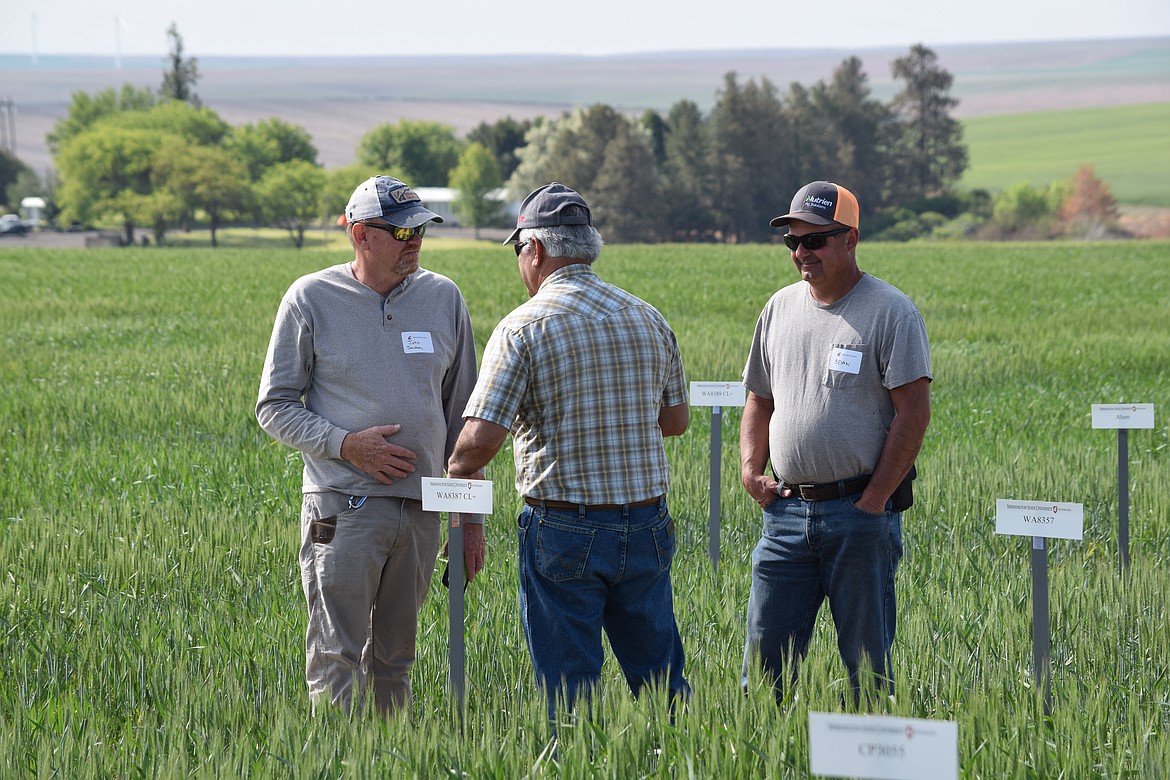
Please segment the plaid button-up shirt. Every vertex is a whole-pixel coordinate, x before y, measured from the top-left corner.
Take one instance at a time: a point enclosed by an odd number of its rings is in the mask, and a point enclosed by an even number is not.
[[[551,274],[533,297],[498,323],[485,349],[479,380],[463,414],[509,428],[513,434],[517,491],[529,498],[591,504],[630,503],[666,494],[670,476],[658,419],[660,408],[687,402],[686,382],[676,338],[664,318],[654,307],[618,287],[602,281],[589,264],[573,264]]]

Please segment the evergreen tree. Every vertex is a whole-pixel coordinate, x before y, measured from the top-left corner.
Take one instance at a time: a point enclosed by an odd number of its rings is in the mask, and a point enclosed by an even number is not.
[[[196,58],[184,58],[184,47],[183,40],[177,29],[176,24],[172,23],[167,32],[169,48],[167,62],[169,67],[164,71],[160,94],[165,99],[171,99],[200,107],[201,102],[194,90],[199,77]]]
[[[890,194],[894,204],[941,194],[959,179],[967,166],[968,156],[962,137],[962,125],[949,114],[959,101],[949,95],[954,77],[939,65],[936,53],[919,43],[913,47],[907,56],[896,59],[892,67],[894,78],[905,82],[907,86],[893,99],[893,108],[902,123],[897,145],[897,159],[894,166],[895,191]]]
[[[641,128],[627,121],[617,126],[614,137],[606,147],[604,159],[591,185],[591,199],[596,225],[608,241],[649,243],[657,241],[663,222],[661,187],[651,140]]]

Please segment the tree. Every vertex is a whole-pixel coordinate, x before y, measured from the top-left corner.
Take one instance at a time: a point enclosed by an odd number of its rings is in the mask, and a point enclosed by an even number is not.
[[[194,90],[199,77],[196,58],[183,58],[184,48],[183,40],[177,29],[176,24],[172,23],[167,31],[168,47],[168,69],[164,71],[160,94],[163,98],[188,103],[197,108],[201,106],[201,102]]]
[[[512,175],[519,163],[517,151],[524,146],[526,133],[533,126],[533,120],[518,121],[508,116],[491,124],[482,122],[467,135],[467,142],[478,142],[490,151],[496,159],[502,179],[506,180]]]
[[[246,211],[252,204],[252,194],[244,164],[227,151],[217,147],[191,145],[184,149],[176,144],[169,144],[164,159],[158,160],[156,175],[163,184],[163,188],[180,200],[188,211],[203,210],[209,221],[212,248],[218,246],[217,233],[227,213]]]
[[[673,105],[666,119],[666,132],[663,140],[664,162],[662,166],[663,178],[664,227],[670,238],[684,240],[700,238],[714,231],[714,226],[708,182],[708,160],[706,126],[698,105],[692,101],[680,100]]]
[[[559,181],[581,193],[588,199],[594,180],[604,161],[607,147],[617,134],[619,127],[630,124],[630,120],[606,104],[596,104],[588,107],[580,108],[556,121],[543,123],[533,127],[526,136],[527,145],[519,152],[520,163],[509,183],[509,189],[515,195],[521,197],[536,188],[552,181]]]
[[[321,203],[321,214],[324,224],[335,224],[343,214],[346,206],[354,190],[369,177],[368,169],[359,163],[355,163],[351,165],[326,171],[326,178]]]
[[[298,159],[278,163],[267,170],[255,189],[265,218],[270,223],[286,228],[296,248],[303,248],[305,230],[320,217],[322,198],[326,183],[326,174],[324,170],[308,160]]]
[[[901,121],[895,179],[899,190],[894,197],[895,203],[940,194],[960,178],[967,165],[968,155],[962,140],[962,126],[949,113],[959,102],[949,94],[954,77],[939,65],[937,57],[931,49],[919,44],[913,47],[907,56],[896,59],[892,66],[894,78],[906,82],[904,89],[894,98],[892,107]]]
[[[274,117],[234,128],[225,141],[225,146],[246,164],[251,181],[259,181],[268,169],[278,164],[300,159],[316,164],[318,152],[308,132],[302,127],[279,118]]]
[[[888,174],[888,146],[895,136],[893,112],[881,102],[871,97],[866,75],[858,58],[850,56],[836,68],[829,83],[820,82],[810,91],[814,115],[822,128],[816,142],[822,154],[820,174],[808,178],[827,179],[841,183],[857,196],[863,213],[871,214],[884,205]]]
[[[8,194],[10,187],[20,181],[22,176],[33,173],[30,168],[16,157],[5,150],[0,149],[0,204],[7,204],[11,210],[15,210],[15,206],[19,204],[19,197],[13,198]]]
[[[502,180],[496,159],[488,149],[478,142],[472,142],[465,149],[456,168],[452,173],[450,183],[459,193],[453,205],[455,209],[474,229],[474,236],[478,240],[480,228],[496,218],[500,210],[500,202],[489,197],[489,193],[502,187]]]
[[[658,239],[663,223],[661,187],[651,139],[640,127],[626,121],[617,127],[615,136],[606,147],[604,160],[592,184],[592,195],[596,225],[613,242],[653,242]]]
[[[1108,236],[1120,216],[1117,204],[1107,183],[1096,177],[1093,166],[1082,164],[1067,185],[1067,191],[1059,210],[1059,215],[1067,234],[1086,239],[1099,239]]]
[[[1053,212],[1053,203],[1048,189],[1035,187],[1023,180],[1006,188],[995,198],[991,223],[1001,237],[1047,237],[1050,217]]]
[[[741,88],[733,71],[726,75],[709,120],[709,178],[716,228],[724,239],[731,242],[764,240],[770,237],[769,219],[775,215],[776,192],[794,191],[791,172],[787,164],[795,155],[785,154],[780,142],[791,137],[775,87],[765,77],[757,84],[753,79]]]
[[[401,119],[397,124],[382,124],[367,132],[360,141],[357,152],[358,162],[382,174],[393,175],[414,187],[429,186],[447,186],[450,172],[457,165],[463,145],[457,138],[452,127],[431,121]]]
[[[46,139],[50,150],[55,156],[63,144],[71,138],[89,129],[100,120],[119,113],[133,111],[147,111],[157,103],[153,90],[146,87],[139,87],[126,83],[118,90],[111,87],[93,94],[77,91],[72,93],[70,106],[66,117],[56,122],[52,131],[47,134]]]
[[[57,165],[63,179],[58,198],[65,221],[87,224],[109,215],[121,221],[127,245],[133,243],[135,225],[140,223],[140,214],[145,199],[152,191],[152,168],[154,156],[166,137],[147,129],[122,127],[106,122],[74,136],[64,143],[57,156]]]

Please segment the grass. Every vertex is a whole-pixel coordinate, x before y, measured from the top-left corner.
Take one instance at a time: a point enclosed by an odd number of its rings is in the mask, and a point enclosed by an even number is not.
[[[1170,102],[1138,105],[970,118],[963,121],[965,142],[969,145],[970,165],[960,184],[967,189],[981,188],[995,192],[1022,180],[1038,186],[1069,179],[1081,164],[1093,165],[1097,176],[1107,182],[1119,203],[1152,206],[1170,206],[1170,193],[1164,185],[1170,174],[1170,142],[1165,129],[1170,126]]]
[[[778,710],[755,674],[745,697],[738,686],[750,552],[758,532],[758,511],[738,486],[737,410],[724,413],[722,564],[716,573],[707,562],[708,418],[697,408],[688,434],[668,443],[680,550],[674,569],[677,609],[695,697],[673,724],[660,696],[632,702],[611,658],[607,663],[601,723],[566,721],[553,757],[517,616],[513,473],[507,453],[491,465],[498,507],[489,525],[489,568],[468,593],[468,712],[457,718],[446,684],[446,608],[438,582],[423,613],[412,717],[383,722],[374,714],[309,713],[302,677],[304,610],[296,561],[300,458],[261,433],[252,416],[257,380],[278,299],[294,277],[345,258],[344,250],[176,249],[0,250],[0,436],[0,775],[7,777],[717,777],[799,777],[808,774],[807,712],[836,710],[848,685],[824,614],[792,707]],[[1163,414],[1170,388],[1167,242],[1130,242],[1126,246],[1064,243],[937,246],[862,245],[862,267],[906,290],[919,303],[931,333],[934,364],[934,419],[922,454],[915,506],[905,518],[906,558],[899,574],[900,627],[895,650],[898,696],[878,703],[880,713],[958,721],[960,771],[967,778],[1159,777],[1170,762],[1170,632],[1166,632],[1170,525],[1170,432],[1166,423],[1130,435],[1132,569],[1119,577],[1116,544],[1116,435],[1090,429],[1091,403],[1146,402]],[[765,246],[607,247],[598,271],[657,305],[676,328],[691,381],[738,378],[758,311],[773,290],[794,278],[785,256]],[[1049,718],[1032,683],[1028,541],[993,534],[996,497],[1083,502],[1085,540],[1054,543],[1051,553],[1053,712]],[[455,279],[466,293],[481,348],[497,319],[525,297],[510,250],[428,238],[424,264]]]

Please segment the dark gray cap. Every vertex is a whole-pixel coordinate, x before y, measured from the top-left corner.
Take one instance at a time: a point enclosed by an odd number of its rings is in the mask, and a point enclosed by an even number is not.
[[[508,244],[517,241],[521,230],[534,228],[567,225],[592,225],[591,213],[584,199],[575,191],[556,181],[532,191],[523,201],[517,220],[517,227],[503,243]],[[578,206],[585,212],[567,215],[561,213],[567,206]]]

